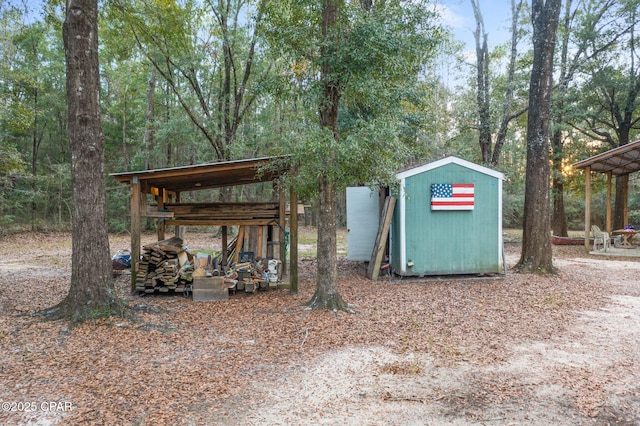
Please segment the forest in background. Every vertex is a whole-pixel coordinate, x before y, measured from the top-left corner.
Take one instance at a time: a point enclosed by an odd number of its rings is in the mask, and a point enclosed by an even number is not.
[[[299,27],[286,26],[283,16],[304,24],[305,16],[288,2],[244,1],[112,1],[102,4],[100,20],[100,47],[102,121],[105,132],[105,173],[169,167],[293,152],[318,140],[312,88],[319,78],[310,61],[283,48],[284,43],[304,52],[310,36]],[[357,89],[344,94],[339,116],[339,131],[351,145],[367,151],[367,143],[385,146],[383,154],[368,160],[355,148],[352,166],[372,167],[378,158],[381,168],[397,168],[452,155],[486,165],[482,146],[504,140],[494,167],[505,174],[503,209],[505,227],[521,227],[524,196],[526,106],[532,57],[527,3],[511,3],[514,19],[512,42],[484,51],[485,31],[478,25],[476,56],[469,58],[450,30],[440,24],[437,8],[426,2],[412,16],[422,20],[430,41],[395,48],[426,52],[419,72],[392,88],[379,85],[380,75],[396,73],[403,56],[376,58],[376,79],[357,79]],[[51,0],[41,11],[0,3],[0,231],[69,229],[71,221],[71,165],[67,131],[65,65],[62,32],[65,6]],[[640,62],[636,45],[637,1],[600,1],[565,3],[556,52],[552,131],[560,139],[553,143],[553,202],[557,201],[559,187],[566,222],[572,230],[583,226],[584,177],[569,166],[576,161],[637,139],[639,124]],[[109,231],[120,232],[128,228],[129,189],[107,177]],[[373,59],[360,57],[357,49],[381,50],[394,41],[371,37],[371,28],[362,25],[351,41],[351,62],[357,65]],[[596,176],[593,223],[604,224],[604,176]],[[635,176],[631,176],[629,194],[629,222],[640,225],[640,203]],[[267,195],[271,188],[251,187],[233,195],[240,202]],[[302,192],[302,203],[314,205],[313,192]],[[344,177],[343,186],[362,184],[355,176]],[[319,143],[315,150],[320,157],[326,147]],[[482,24],[481,10],[477,11],[477,23]]]

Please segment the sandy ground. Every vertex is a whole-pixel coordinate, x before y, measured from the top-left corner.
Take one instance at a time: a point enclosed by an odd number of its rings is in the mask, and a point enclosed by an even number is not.
[[[606,305],[595,311],[576,312],[577,320],[565,329],[561,329],[550,339],[528,341],[514,347],[511,355],[501,362],[482,366],[458,361],[448,366],[426,355],[399,356],[386,347],[347,348],[332,352],[289,376],[283,377],[275,383],[258,385],[256,392],[268,392],[267,402],[231,420],[229,424],[243,424],[300,425],[309,423],[331,425],[470,425],[481,424],[504,425],[613,425],[640,425],[640,297],[639,264],[635,262],[601,259],[556,259],[555,265],[561,269],[577,268],[615,290],[609,297]],[[507,263],[514,264],[519,259],[512,252]],[[576,409],[574,399],[579,399],[581,409]]]
[[[551,279],[512,274],[490,282],[392,281],[372,284],[361,277],[358,264],[340,270],[346,300],[356,302],[356,315],[305,312],[295,303],[309,299],[313,268],[302,265],[302,293],[293,301],[283,292],[231,299],[228,305],[216,305],[217,315],[236,315],[243,324],[258,315],[271,321],[265,339],[240,327],[225,333],[214,323],[215,338],[202,322],[192,324],[194,313],[207,309],[180,299],[129,298],[130,305],[143,306],[148,317],[142,326],[119,323],[92,324],[71,330],[61,323],[50,325],[24,319],[36,310],[49,306],[67,290],[70,273],[70,245],[67,234],[4,239],[0,253],[0,396],[3,403],[0,425],[92,424],[335,425],[640,425],[640,260],[589,256],[574,248],[554,248],[554,263],[562,273]],[[28,401],[73,401],[75,412],[39,409],[26,413],[8,409],[5,402]],[[188,378],[174,379],[174,375],[153,377],[153,366],[147,366],[149,346],[154,352],[153,360],[168,362],[172,371],[185,370]],[[248,364],[227,372],[223,353],[235,353]],[[181,316],[180,332],[148,330]],[[507,260],[510,267],[518,261],[519,247],[507,247]],[[126,239],[115,236],[111,251],[126,247]],[[424,335],[427,314],[438,334]],[[90,352],[77,347],[103,341],[102,348]],[[104,334],[123,335],[110,349]],[[140,338],[148,347],[131,348],[126,341]],[[191,370],[190,359],[212,364]],[[192,404],[174,404],[177,391]],[[77,353],[89,359],[85,364],[71,361]],[[488,303],[487,312],[465,323]],[[179,351],[194,357],[174,361]],[[97,381],[88,392],[82,381]],[[132,381],[125,388],[116,382],[124,379]],[[256,304],[276,305],[273,312]],[[17,297],[16,282],[25,286]],[[273,354],[266,353],[277,345],[280,349]],[[230,389],[220,390],[222,379]],[[245,306],[252,316],[243,318]]]

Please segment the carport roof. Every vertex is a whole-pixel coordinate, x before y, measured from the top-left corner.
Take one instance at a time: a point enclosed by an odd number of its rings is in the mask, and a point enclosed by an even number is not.
[[[573,167],[586,169],[588,166],[592,171],[606,173],[610,172],[614,176],[626,175],[640,170],[640,140],[618,147],[586,159],[573,164]]]
[[[277,178],[281,173],[280,169],[265,168],[267,165],[285,157],[263,157],[251,159],[236,160],[160,169],[118,173],[111,174],[119,183],[130,184],[136,179],[147,188],[147,192],[151,188],[160,188],[175,192],[180,192],[239,185],[271,181]]]

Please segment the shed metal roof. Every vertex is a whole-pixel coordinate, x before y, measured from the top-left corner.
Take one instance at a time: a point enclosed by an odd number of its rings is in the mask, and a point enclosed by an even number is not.
[[[573,168],[585,168],[589,167],[592,171],[604,173],[610,172],[614,176],[626,175],[640,170],[640,140],[639,140],[607,151],[573,164]]]
[[[118,173],[111,174],[119,183],[131,184],[134,178],[147,187],[163,188],[169,191],[180,192],[224,187],[271,181],[275,179],[281,174],[282,170],[266,169],[264,167],[284,157],[262,157],[258,158],[227,161],[169,168]]]
[[[412,176],[453,163],[461,166],[499,179],[504,180],[504,174],[495,170],[470,162],[454,156],[451,156],[415,167],[410,168],[396,173],[396,177],[401,180],[406,178]]]

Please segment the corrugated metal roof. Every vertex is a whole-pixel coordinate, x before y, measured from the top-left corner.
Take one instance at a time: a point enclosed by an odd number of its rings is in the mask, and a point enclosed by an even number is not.
[[[148,188],[152,187],[165,189],[170,191],[179,192],[248,184],[253,183],[271,181],[278,177],[281,171],[272,169],[263,170],[264,167],[285,157],[263,157],[251,159],[237,160],[160,169],[118,173],[111,174],[117,181],[129,185],[135,177]]]
[[[617,176],[626,175],[640,170],[640,140],[618,147],[586,159],[573,164],[573,168],[585,168],[589,167],[593,171],[604,173],[611,172],[613,176]]]

